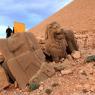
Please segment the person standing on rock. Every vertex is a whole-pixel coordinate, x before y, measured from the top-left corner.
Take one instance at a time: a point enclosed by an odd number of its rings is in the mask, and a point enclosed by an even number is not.
[[[6,30],[6,38],[10,37],[12,32],[13,32],[11,28],[8,26],[8,28]]]

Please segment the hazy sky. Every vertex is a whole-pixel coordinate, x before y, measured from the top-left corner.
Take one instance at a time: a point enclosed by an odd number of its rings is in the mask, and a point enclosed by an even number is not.
[[[12,27],[13,27],[14,20],[15,21],[17,21],[22,22],[26,24],[26,28],[28,29],[33,27],[34,26],[38,24],[42,21],[46,19],[46,18],[59,10],[72,1],[74,0],[0,0],[0,38],[3,37],[5,37],[5,31],[8,25]]]

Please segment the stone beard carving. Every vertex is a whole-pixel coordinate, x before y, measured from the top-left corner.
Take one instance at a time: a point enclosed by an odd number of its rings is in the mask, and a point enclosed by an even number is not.
[[[67,54],[66,51],[67,44],[64,33],[60,28],[60,25],[58,23],[54,22],[50,24],[49,24],[47,28],[46,35],[46,40],[45,38],[46,42],[46,45],[45,43],[46,50],[45,50],[47,55],[52,56],[52,59],[55,61],[57,61],[64,57],[65,58]]]
[[[45,41],[46,39],[45,48],[45,52],[48,56],[52,56],[53,61],[58,61],[62,58],[66,58],[68,52],[70,55],[73,51],[78,50],[78,48],[76,40],[74,36],[74,35],[73,31],[69,30],[65,30],[61,28],[61,26],[56,22],[54,22],[50,24],[47,26],[47,29],[45,35]]]

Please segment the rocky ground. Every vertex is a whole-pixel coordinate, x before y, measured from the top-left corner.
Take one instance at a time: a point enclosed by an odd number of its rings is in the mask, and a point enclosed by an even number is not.
[[[68,57],[65,61],[67,60],[67,62],[62,61],[58,63],[54,63],[54,62],[48,64],[60,64],[64,63],[64,70],[57,71],[55,75],[51,78],[50,78],[45,81],[41,83],[40,87],[36,90],[30,92],[30,91],[25,90],[23,91],[19,89],[12,86],[6,89],[1,91],[0,95],[95,95],[95,62],[86,63],[85,61],[86,57],[90,55],[94,55],[95,53],[95,43],[94,39],[95,35],[94,31],[89,31],[91,32],[85,31],[81,31],[83,32],[75,33],[78,43],[81,54],[81,58],[77,59],[73,59],[70,54]]]

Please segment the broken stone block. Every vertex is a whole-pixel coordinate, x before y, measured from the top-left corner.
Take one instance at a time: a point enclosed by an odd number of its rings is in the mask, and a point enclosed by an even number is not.
[[[52,77],[55,73],[55,71],[53,67],[53,66],[50,65],[46,63],[43,63],[39,71],[37,71],[37,73],[32,77],[31,78],[29,82],[30,84],[33,83],[38,83],[38,84],[47,79],[48,78]]]
[[[35,75],[40,68],[41,64],[40,60],[39,62],[40,58],[30,51],[28,51],[19,56],[13,58],[9,60],[8,61],[7,63],[10,70],[13,75],[16,79],[16,80],[18,83],[20,88],[21,88],[25,87],[28,83],[31,77]]]
[[[73,62],[67,59],[65,59],[62,64],[64,64],[62,65],[66,68],[71,68],[72,64],[71,63]]]
[[[64,75],[72,74],[74,72],[70,69],[68,70],[63,70],[62,69],[61,74]]]
[[[57,71],[60,71],[65,69],[64,64],[55,64],[54,68],[56,72]]]
[[[59,63],[57,64],[53,62],[51,63],[55,70],[56,71],[60,71],[68,68],[68,69],[72,67],[72,61],[68,59],[66,59],[61,63]]]
[[[44,73],[49,77],[53,76],[55,73],[54,67],[46,63],[45,62],[42,68],[42,72]]]
[[[74,59],[77,59],[81,57],[80,51],[75,51],[71,54]]]
[[[4,56],[6,61],[6,65],[7,65],[11,73],[16,80],[18,84],[18,85],[21,89],[26,88],[26,86],[29,82],[30,79],[36,74],[39,69],[40,71],[40,68],[42,64],[45,60],[45,57],[36,39],[31,32],[25,32],[21,33],[16,33],[10,37],[6,39],[0,39],[0,51]]]

